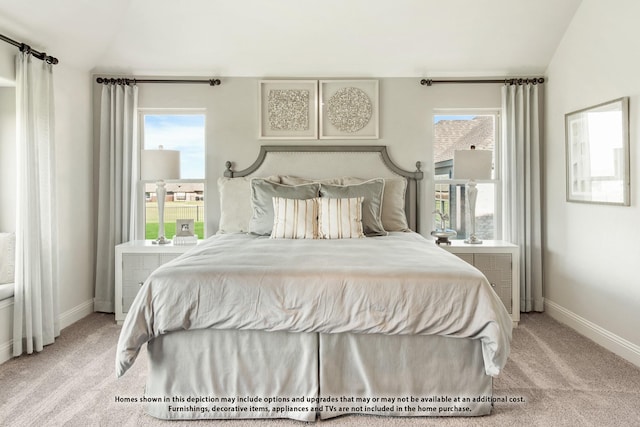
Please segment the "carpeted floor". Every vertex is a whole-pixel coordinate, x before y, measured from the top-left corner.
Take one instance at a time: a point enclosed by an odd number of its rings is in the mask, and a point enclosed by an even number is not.
[[[640,426],[640,368],[636,367],[543,314],[525,314],[514,334],[510,359],[502,374],[494,382],[494,396],[511,398],[524,402],[506,403],[497,402],[491,415],[477,418],[394,418],[371,416],[345,416],[315,423],[317,427],[404,426],[616,426]],[[115,325],[113,315],[95,313],[64,330],[57,341],[40,354],[20,357],[0,365],[0,426],[136,426],[197,427],[205,425],[231,427],[241,426],[274,427],[300,426],[306,423],[288,420],[167,422],[155,419],[145,414],[143,405],[138,403],[117,403],[116,397],[135,397],[143,394],[146,371],[145,357],[139,357],[133,368],[120,379],[115,379],[114,368],[115,347],[120,328]]]

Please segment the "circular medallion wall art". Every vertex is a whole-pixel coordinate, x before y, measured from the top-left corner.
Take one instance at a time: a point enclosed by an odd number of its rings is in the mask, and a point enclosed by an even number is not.
[[[329,121],[334,127],[342,132],[349,133],[354,133],[364,128],[371,120],[373,109],[372,102],[368,95],[361,89],[353,87],[345,87],[336,91],[329,99],[327,103],[327,117]]]
[[[319,80],[319,87],[320,100],[319,105],[319,139],[378,139],[379,102],[378,80],[372,79],[354,79],[352,80]]]

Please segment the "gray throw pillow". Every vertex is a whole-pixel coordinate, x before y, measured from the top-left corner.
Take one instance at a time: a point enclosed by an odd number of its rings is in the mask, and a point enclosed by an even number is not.
[[[363,197],[363,201],[362,208],[363,212],[362,221],[365,235],[370,236],[375,236],[388,235],[382,224],[381,216],[383,196],[385,181],[381,179],[374,179],[357,184],[349,185],[343,185],[321,184],[320,189],[320,196],[331,198],[346,198]]]
[[[255,178],[251,180],[251,195],[252,215],[249,224],[249,232],[253,234],[262,235],[270,235],[272,231],[274,221],[273,198],[280,197],[290,199],[309,199],[318,197],[320,184],[316,183],[298,185],[294,186],[279,184],[260,178]]]

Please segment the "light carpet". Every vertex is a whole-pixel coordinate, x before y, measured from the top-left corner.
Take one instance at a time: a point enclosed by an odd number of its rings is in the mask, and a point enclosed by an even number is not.
[[[523,314],[520,326],[514,330],[511,354],[503,373],[494,380],[494,396],[523,401],[510,403],[496,402],[491,415],[477,418],[393,418],[378,416],[347,416],[311,423],[319,427],[438,426],[640,426],[640,369],[544,314]],[[147,416],[141,403],[116,403],[116,397],[140,397],[143,393],[147,366],[145,354],[141,354],[133,368],[117,380],[114,371],[115,348],[120,327],[115,325],[113,315],[95,313],[65,329],[55,343],[39,354],[19,357],[0,365],[0,426],[157,426],[174,427],[225,426],[279,427],[300,426],[306,423],[289,420],[187,421],[163,421]]]

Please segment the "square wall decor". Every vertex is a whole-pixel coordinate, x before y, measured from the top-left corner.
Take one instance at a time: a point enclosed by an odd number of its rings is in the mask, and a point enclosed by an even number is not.
[[[378,94],[378,80],[321,80],[319,84],[320,88],[320,139],[379,139],[378,122],[379,111]]]
[[[317,122],[318,112],[318,80],[260,80],[259,85],[259,139],[318,139],[318,126]]]
[[[630,206],[630,154],[629,131],[629,97],[625,97],[565,114],[566,168],[567,201],[572,202],[606,204]]]

